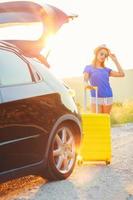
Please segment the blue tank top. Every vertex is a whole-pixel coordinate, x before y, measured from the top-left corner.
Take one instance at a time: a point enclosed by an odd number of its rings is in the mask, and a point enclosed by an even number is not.
[[[110,72],[112,69],[106,67],[100,68],[96,68],[92,66],[94,65],[87,65],[84,70],[84,72],[88,73],[90,78],[89,79],[91,85],[93,86],[97,86],[98,88],[98,97],[112,97],[113,95],[112,90],[110,86],[109,80],[109,76]],[[95,97],[95,90],[91,90],[91,96],[94,97]]]

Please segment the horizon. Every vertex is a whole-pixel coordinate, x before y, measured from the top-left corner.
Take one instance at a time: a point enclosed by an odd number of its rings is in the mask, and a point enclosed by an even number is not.
[[[83,74],[79,74],[81,75],[69,76],[65,76],[57,77],[60,79],[67,79],[78,78],[83,77]],[[133,68],[129,68],[131,69],[124,69],[125,72],[129,71],[133,71]],[[54,72],[50,69],[53,74],[56,76],[56,74],[54,73],[53,73]],[[109,78],[113,78],[115,77],[111,77]],[[120,78],[120,77],[119,76],[119,78]]]
[[[123,78],[119,77],[119,78],[110,77],[110,78],[109,82],[113,92],[113,96],[114,102],[123,102],[127,103],[129,101],[133,102],[133,96],[132,83],[131,85],[133,74],[133,69],[127,69],[129,70],[125,70],[125,73],[127,75]],[[83,105],[83,88],[84,86],[83,81],[83,77],[81,76],[77,77],[67,77],[63,78],[63,80],[71,89],[75,91],[75,98],[76,102],[80,103],[80,105]]]

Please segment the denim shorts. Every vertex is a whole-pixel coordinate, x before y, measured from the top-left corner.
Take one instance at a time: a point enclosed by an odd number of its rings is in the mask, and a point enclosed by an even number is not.
[[[112,105],[113,101],[113,97],[108,97],[102,98],[104,97],[98,97],[97,100],[98,105]],[[96,98],[95,97],[91,97],[91,102],[92,104],[96,104]]]

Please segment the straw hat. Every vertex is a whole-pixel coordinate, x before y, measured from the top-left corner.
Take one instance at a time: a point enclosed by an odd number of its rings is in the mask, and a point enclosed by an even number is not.
[[[109,55],[110,51],[109,48],[104,44],[103,44],[99,46],[94,49],[94,54],[97,55],[98,51],[102,49],[106,49]]]

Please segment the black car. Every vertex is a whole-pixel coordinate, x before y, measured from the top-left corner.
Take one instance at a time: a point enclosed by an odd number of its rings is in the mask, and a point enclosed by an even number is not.
[[[14,23],[41,22],[47,27],[47,31],[43,33],[39,39],[35,41],[3,40],[0,41],[0,181],[2,181],[20,176],[32,174],[38,174],[54,180],[67,178],[72,172],[75,165],[76,157],[81,138],[81,127],[80,116],[73,98],[69,92],[69,88],[52,75],[52,74],[48,68],[47,60],[40,54],[41,49],[45,46],[45,39],[48,35],[51,29],[55,32],[60,28],[62,24],[68,21],[69,16],[64,13],[60,10],[50,5],[43,6],[32,2],[22,1],[18,2],[12,2],[0,3],[0,28],[3,26],[9,26]]]

